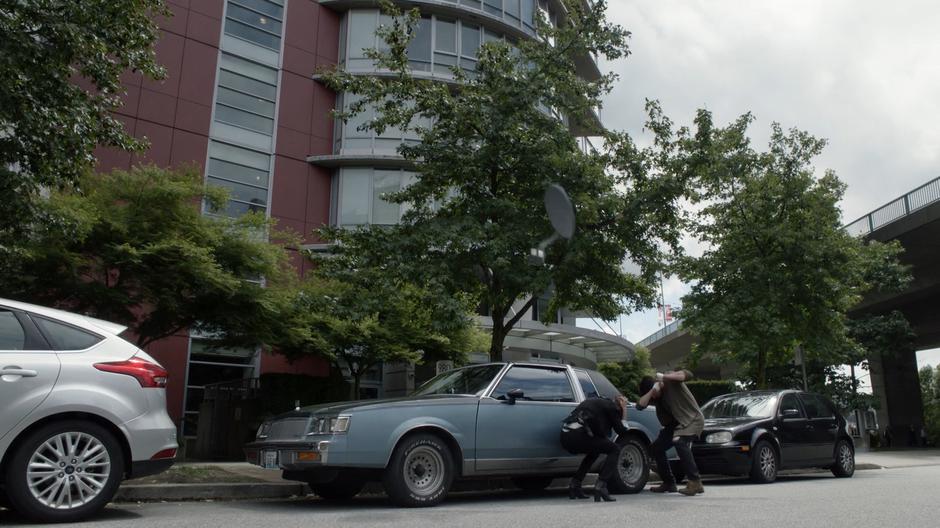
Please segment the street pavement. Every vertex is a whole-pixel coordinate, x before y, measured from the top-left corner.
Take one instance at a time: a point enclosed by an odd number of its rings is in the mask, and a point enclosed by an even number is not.
[[[315,498],[256,501],[113,504],[93,520],[81,524],[82,528],[205,527],[245,528],[338,527],[414,527],[453,528],[605,526],[657,526],[711,528],[782,526],[787,528],[848,527],[940,526],[935,497],[940,479],[940,465],[905,467],[899,463],[895,468],[858,471],[852,479],[837,479],[825,473],[784,476],[771,485],[753,485],[742,479],[706,480],[706,494],[697,496],[657,495],[646,491],[638,495],[620,496],[614,504],[569,500],[562,490],[535,494],[509,491],[457,494],[436,508],[402,509],[392,507],[381,497],[360,498],[344,505],[332,505]],[[5,510],[0,511],[0,526],[22,525],[22,520]]]

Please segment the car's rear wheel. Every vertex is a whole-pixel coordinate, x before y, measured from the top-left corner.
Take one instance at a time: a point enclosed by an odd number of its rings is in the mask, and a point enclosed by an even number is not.
[[[522,490],[535,492],[536,491],[541,491],[547,488],[553,482],[553,477],[547,476],[548,477],[536,476],[534,477],[516,477],[512,479],[515,486]]]
[[[751,480],[756,483],[770,483],[776,480],[779,467],[779,457],[773,446],[767,440],[760,440],[751,451],[752,457],[752,461],[750,475]]]
[[[360,493],[364,487],[366,483],[365,479],[355,476],[339,474],[334,480],[327,482],[307,482],[313,493],[328,501],[343,501],[351,499]]]
[[[435,506],[444,499],[452,483],[454,476],[454,465],[452,453],[448,447],[439,437],[429,434],[416,434],[407,437],[396,447],[383,479],[385,490],[392,502],[400,506],[411,507]]]
[[[848,478],[853,476],[855,471],[855,465],[854,450],[851,445],[847,440],[843,439],[837,442],[834,452],[835,456],[834,464],[830,468],[834,476],[841,478]]]
[[[649,478],[650,468],[648,450],[644,444],[635,438],[628,438],[617,442],[621,445],[617,466],[617,470],[608,485],[611,492],[621,494],[629,494],[638,493],[643,490]]]
[[[73,522],[93,514],[101,509],[113,498],[123,477],[124,469],[123,452],[115,436],[105,428],[91,422],[70,420],[48,424],[30,433],[12,453],[4,475],[6,489],[12,508],[29,518],[43,522]]]

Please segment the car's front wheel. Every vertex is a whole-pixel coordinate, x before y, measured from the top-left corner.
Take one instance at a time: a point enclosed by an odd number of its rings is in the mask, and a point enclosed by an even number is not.
[[[357,476],[339,474],[334,480],[327,482],[307,482],[313,493],[328,501],[343,501],[351,499],[360,493],[366,484],[366,480]]]
[[[843,439],[837,443],[834,451],[835,455],[834,463],[831,468],[833,475],[840,478],[848,478],[854,476],[855,466],[854,450],[851,445],[847,440]]]
[[[779,465],[779,458],[775,449],[767,440],[760,440],[751,451],[752,455],[752,461],[750,473],[750,477],[753,482],[760,483],[770,483],[776,481]]]
[[[407,437],[396,447],[383,479],[384,488],[391,501],[399,506],[412,507],[434,506],[444,499],[452,483],[454,476],[454,466],[453,457],[449,448],[439,437],[429,434],[416,434]]]
[[[123,477],[124,469],[123,452],[115,436],[106,429],[92,422],[71,420],[51,423],[31,432],[12,453],[4,475],[7,494],[12,507],[26,517],[43,522],[73,522],[93,514],[101,509],[113,498]]]
[[[608,485],[612,492],[620,494],[629,494],[638,493],[643,490],[649,478],[650,468],[648,450],[644,444],[635,438],[628,438],[617,441],[621,445],[617,465],[617,470]]]

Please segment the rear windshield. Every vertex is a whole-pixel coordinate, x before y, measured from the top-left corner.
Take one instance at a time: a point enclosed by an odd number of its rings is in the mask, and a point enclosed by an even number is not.
[[[712,400],[702,407],[702,413],[706,419],[713,418],[761,418],[773,416],[775,412],[777,399],[777,394],[742,394],[724,396]]]

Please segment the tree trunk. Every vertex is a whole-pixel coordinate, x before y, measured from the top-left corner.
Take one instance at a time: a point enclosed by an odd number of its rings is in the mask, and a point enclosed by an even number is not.
[[[501,323],[498,327],[495,321],[494,322],[491,339],[490,355],[491,361],[503,361],[503,349],[506,333]]]
[[[350,372],[353,382],[350,388],[350,400],[352,401],[360,399],[360,394],[361,378],[363,374],[363,371],[355,372],[351,369]]]
[[[766,389],[766,379],[767,357],[767,350],[758,350],[757,375],[757,388],[761,390]]]

